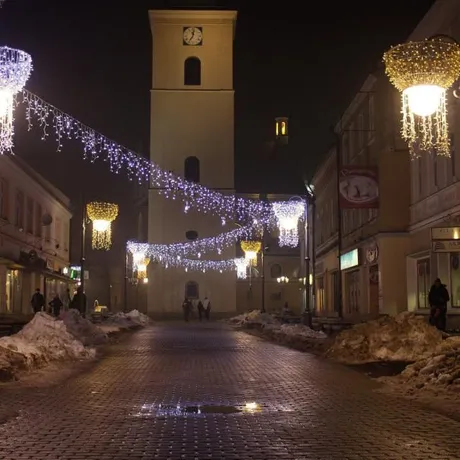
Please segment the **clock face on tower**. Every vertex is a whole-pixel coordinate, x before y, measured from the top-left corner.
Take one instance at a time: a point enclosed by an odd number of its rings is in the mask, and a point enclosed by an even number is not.
[[[200,27],[184,27],[183,32],[183,41],[184,45],[193,46],[198,46],[202,44],[203,35],[202,34],[202,28]]]

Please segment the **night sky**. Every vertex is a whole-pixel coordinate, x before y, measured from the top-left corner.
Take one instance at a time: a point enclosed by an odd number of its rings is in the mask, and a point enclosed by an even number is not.
[[[264,171],[284,162],[268,150],[274,134],[274,116],[290,116],[289,164],[284,168],[291,182],[300,180],[302,172],[311,177],[315,166],[330,144],[330,126],[335,123],[369,73],[377,67],[384,51],[391,45],[405,40],[434,0],[394,0],[339,2],[284,2],[265,3],[266,9],[258,10],[241,1],[235,41],[236,136],[236,179],[239,190],[271,187],[264,178]],[[73,2],[58,0],[6,0],[0,11],[0,43],[25,50],[33,56],[35,68],[28,89],[97,130],[134,150],[147,154],[149,132],[149,92],[151,85],[151,38],[147,10],[165,6],[166,2],[143,0],[124,2],[84,0]],[[80,159],[81,151],[73,143],[66,144],[63,153],[56,154],[53,141],[40,142],[40,131],[25,132],[19,112],[15,153],[24,158],[75,200],[83,184],[93,198],[119,200],[127,197],[127,182],[122,178],[110,178],[103,166],[83,165]]]

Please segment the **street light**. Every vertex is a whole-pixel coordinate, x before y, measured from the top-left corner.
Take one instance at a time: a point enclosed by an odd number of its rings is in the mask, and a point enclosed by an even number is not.
[[[408,144],[412,159],[418,158],[422,151],[435,151],[437,155],[450,157],[450,139],[448,127],[447,112],[446,92],[460,76],[460,46],[453,38],[443,35],[437,35],[427,40],[400,44],[387,51],[383,57],[386,72],[392,84],[401,92],[402,102],[402,136]],[[453,96],[458,97],[455,91]]]

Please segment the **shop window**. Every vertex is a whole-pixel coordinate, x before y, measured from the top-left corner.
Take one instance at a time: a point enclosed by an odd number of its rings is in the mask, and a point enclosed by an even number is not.
[[[452,253],[451,256],[451,284],[450,288],[451,306],[459,308],[460,306],[460,253]]]
[[[193,281],[190,281],[186,283],[185,290],[185,297],[189,299],[198,299],[199,297],[199,284]]]
[[[326,309],[325,294],[324,281],[324,277],[318,277],[316,281],[316,307],[318,312],[325,311]]]
[[[428,296],[431,285],[430,276],[430,261],[427,257],[426,259],[417,260],[417,308],[421,309],[425,308],[429,308]]]
[[[360,270],[355,270],[347,273],[346,274],[347,300],[347,313],[353,314],[354,313],[358,313],[360,310]]]

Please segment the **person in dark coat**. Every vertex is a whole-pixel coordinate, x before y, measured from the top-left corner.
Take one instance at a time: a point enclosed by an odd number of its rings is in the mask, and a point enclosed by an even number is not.
[[[35,313],[39,312],[43,310],[45,306],[45,299],[39,288],[37,288],[31,299],[31,305],[33,309],[34,313]]]
[[[192,308],[192,305],[189,299],[187,298],[185,298],[182,305],[184,317],[185,322],[189,322],[189,319]]]
[[[59,317],[61,309],[63,305],[63,304],[58,294],[56,293],[53,299],[49,302],[49,306],[51,307],[51,313],[52,313],[54,317]]]
[[[86,295],[85,295],[81,286],[80,285],[77,289],[76,293],[73,298],[71,304],[71,308],[76,309],[79,311],[81,316],[85,318],[87,305],[87,300]]]
[[[198,300],[197,308],[199,317],[199,319],[201,322],[203,317],[204,311],[204,307],[202,302],[200,301],[202,300]]]
[[[450,298],[448,291],[445,285],[441,283],[441,279],[437,278],[432,286],[431,286],[428,298],[431,310],[430,311],[430,324],[436,327],[441,331],[445,331],[446,327],[447,317],[447,303],[449,302]]]

